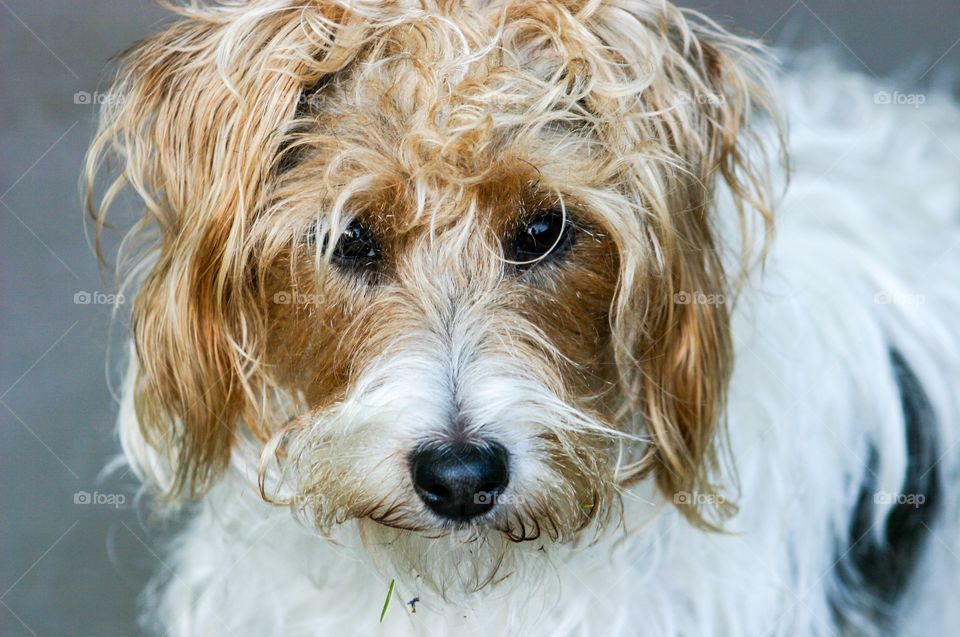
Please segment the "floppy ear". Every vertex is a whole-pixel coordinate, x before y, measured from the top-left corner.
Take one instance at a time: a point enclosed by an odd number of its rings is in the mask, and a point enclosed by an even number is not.
[[[767,108],[762,52],[754,42],[730,35],[708,20],[663,2],[638,3],[629,14],[615,3],[600,5],[590,20],[591,30],[605,46],[606,64],[595,63],[602,121],[607,121],[605,137],[628,167],[622,180],[635,206],[635,227],[616,236],[621,257],[621,284],[613,311],[616,357],[631,413],[640,415],[651,442],[646,458],[622,469],[624,482],[653,471],[661,489],[692,521],[710,525],[698,512],[689,493],[712,493],[710,481],[732,363],[729,312],[736,286],[750,263],[751,225],[767,234],[772,222],[765,181],[768,154],[751,126],[751,118]],[[741,272],[725,272],[722,250],[739,250]],[[719,219],[713,201],[721,188],[735,204],[722,210],[727,219]],[[742,230],[723,237],[716,231],[719,224]]]
[[[259,438],[268,437],[262,429],[266,382],[260,370],[258,327],[262,322],[251,281],[251,247],[248,234],[273,172],[282,161],[278,154],[287,124],[293,119],[301,90],[347,62],[330,47],[332,25],[342,16],[316,8],[309,16],[302,7],[256,10],[246,3],[212,8],[177,8],[183,17],[161,33],[142,42],[125,54],[87,161],[88,205],[97,222],[98,243],[106,212],[119,191],[129,185],[143,201],[145,214],[124,244],[150,243],[146,252],[135,257],[139,288],[132,307],[132,327],[136,358],[129,384],[138,430],[157,462],[144,460],[136,469],[169,497],[198,495],[226,465],[241,421]],[[119,176],[110,185],[95,210],[92,183],[107,159],[119,161]]]

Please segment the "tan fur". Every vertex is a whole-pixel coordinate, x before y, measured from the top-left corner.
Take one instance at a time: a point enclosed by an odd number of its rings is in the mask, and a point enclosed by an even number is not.
[[[145,216],[133,232],[158,236],[132,312],[137,359],[136,405],[143,436],[171,465],[171,479],[156,481],[172,499],[201,494],[224,468],[241,431],[282,455],[293,451],[277,439],[345,397],[361,371],[439,303],[430,268],[460,275],[457,291],[489,314],[560,398],[614,430],[648,436],[649,444],[594,432],[545,433],[551,464],[569,483],[555,503],[539,503],[503,527],[519,539],[533,536],[524,527],[551,525],[562,539],[608,509],[617,489],[652,472],[664,494],[710,490],[709,477],[732,359],[726,304],[675,303],[677,293],[725,295],[737,274],[723,271],[710,212],[716,181],[723,180],[740,202],[744,235],[771,224],[759,167],[748,164],[752,112],[764,109],[763,70],[754,65],[756,44],[723,33],[704,18],[659,1],[357,2],[266,0],[180,8],[181,20],[126,53],[87,163],[90,186],[108,157],[119,161],[119,176],[92,211],[100,228],[116,194],[128,184],[144,200]],[[504,261],[500,242],[523,214],[560,201],[585,228],[567,261],[518,274]],[[386,259],[376,281],[359,281],[331,267],[321,249],[326,232],[338,232],[357,215],[382,237]],[[331,523],[364,516],[415,526],[402,501],[376,503],[345,491],[327,514]],[[276,303],[279,292],[308,302]],[[701,511],[687,509],[690,519],[703,523]],[[744,267],[757,256],[744,249]],[[306,240],[315,223],[317,241]]]

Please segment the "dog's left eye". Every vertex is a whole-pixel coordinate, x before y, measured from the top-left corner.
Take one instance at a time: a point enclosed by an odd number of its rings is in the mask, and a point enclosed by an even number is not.
[[[369,267],[374,265],[379,261],[381,254],[381,249],[372,231],[370,230],[358,220],[353,220],[340,236],[334,248],[332,255],[332,262],[345,267]]]
[[[519,266],[531,266],[548,258],[552,259],[562,255],[572,246],[574,230],[569,218],[565,216],[562,210],[552,209],[540,212],[523,223],[513,236],[510,248],[510,259]]]

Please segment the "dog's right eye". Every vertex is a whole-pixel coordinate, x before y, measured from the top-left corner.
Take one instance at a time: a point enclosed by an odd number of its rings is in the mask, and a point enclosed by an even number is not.
[[[523,224],[516,232],[509,247],[509,257],[519,268],[528,268],[548,259],[558,258],[568,251],[574,240],[574,226],[561,209],[550,209],[538,213]]]
[[[377,264],[381,255],[381,249],[372,231],[357,220],[353,220],[340,236],[333,250],[332,259],[334,263],[343,267],[358,268],[368,268]]]

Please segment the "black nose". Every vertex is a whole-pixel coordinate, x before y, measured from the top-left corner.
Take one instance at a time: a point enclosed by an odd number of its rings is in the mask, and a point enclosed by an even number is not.
[[[509,479],[508,454],[503,446],[494,442],[481,444],[454,443],[437,446],[419,447],[410,457],[412,477],[418,495],[430,509],[440,516],[457,521],[466,521],[490,510],[506,487]]]

